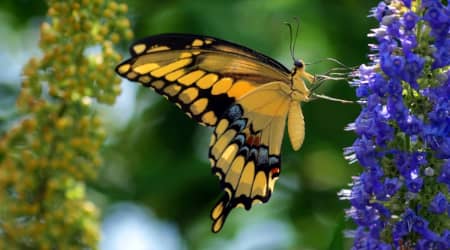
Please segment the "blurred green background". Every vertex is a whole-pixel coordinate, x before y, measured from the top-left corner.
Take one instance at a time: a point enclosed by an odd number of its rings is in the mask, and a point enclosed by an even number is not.
[[[343,128],[355,119],[359,111],[359,106],[319,100],[302,105],[306,124],[306,138],[301,150],[295,153],[286,139],[282,151],[282,173],[270,202],[255,207],[250,211],[238,208],[231,213],[221,233],[211,234],[209,212],[221,194],[217,177],[211,175],[208,159],[209,129],[196,124],[166,100],[149,90],[127,81],[123,81],[123,92],[114,107],[98,106],[106,125],[108,137],[103,149],[104,165],[97,181],[89,184],[89,196],[103,211],[101,249],[317,249],[349,249],[350,241],[343,237],[343,228],[351,229],[353,225],[345,220],[344,210],[349,204],[338,199],[337,194],[359,170],[357,166],[347,164],[342,155],[343,148],[352,144],[354,135]],[[300,31],[296,43],[296,57],[312,62],[329,57],[335,58],[348,65],[358,65],[366,61],[369,39],[366,35],[374,23],[367,15],[377,1],[343,0],[324,0],[310,1],[278,0],[217,1],[205,0],[148,1],[128,0],[129,15],[136,38],[167,32],[179,32],[209,35],[238,43],[263,53],[291,68],[293,63],[289,53],[289,33],[284,21],[293,22],[293,16],[300,19]],[[14,121],[17,115],[13,105],[20,86],[20,69],[30,56],[38,54],[38,30],[46,12],[46,2],[27,0],[1,0],[0,5],[0,68],[4,69],[0,77],[0,129],[3,133]],[[344,81],[323,84],[319,92],[338,98],[354,100],[354,90]],[[337,65],[327,62],[310,65],[308,69],[311,73],[322,73]],[[119,48],[127,58],[128,44],[123,43]]]

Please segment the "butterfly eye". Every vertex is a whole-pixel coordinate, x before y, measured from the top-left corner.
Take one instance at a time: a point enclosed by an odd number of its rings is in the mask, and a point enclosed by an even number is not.
[[[304,66],[303,62],[299,60],[295,60],[294,64],[296,68],[303,68]]]

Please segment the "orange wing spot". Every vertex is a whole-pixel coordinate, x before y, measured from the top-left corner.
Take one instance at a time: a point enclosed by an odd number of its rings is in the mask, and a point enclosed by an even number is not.
[[[237,99],[243,95],[247,93],[257,86],[255,85],[250,82],[242,80],[237,80],[227,92],[227,95],[230,97]]]
[[[252,146],[259,146],[260,142],[260,136],[256,136],[250,135],[249,137],[248,135],[247,142],[246,140],[247,145]]]
[[[260,142],[260,136],[255,136],[253,143],[254,146],[259,146]]]
[[[254,136],[250,135],[251,136],[248,136],[246,143],[251,146],[253,145],[254,141]]]
[[[279,174],[280,172],[280,168],[276,167],[274,168],[272,168],[271,171],[272,175]]]

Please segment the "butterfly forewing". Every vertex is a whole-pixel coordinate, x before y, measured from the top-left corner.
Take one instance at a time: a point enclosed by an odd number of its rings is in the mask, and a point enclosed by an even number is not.
[[[282,81],[289,82],[289,71],[276,61],[247,48],[215,38],[202,36],[178,34],[167,34],[145,38],[134,43],[130,49],[132,57],[117,66],[116,71],[121,75],[132,81],[140,82],[145,86],[150,87],[174,103],[192,118],[202,124],[211,126],[215,125],[225,110],[233,103],[243,95],[263,84],[274,81]]]

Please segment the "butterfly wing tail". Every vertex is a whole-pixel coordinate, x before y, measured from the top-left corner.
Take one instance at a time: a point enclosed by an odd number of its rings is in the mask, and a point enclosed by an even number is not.
[[[217,233],[221,230],[224,224],[226,219],[233,207],[230,204],[230,197],[228,193],[225,193],[222,197],[216,204],[212,210],[211,213],[211,218],[213,221],[212,228],[212,232]]]

